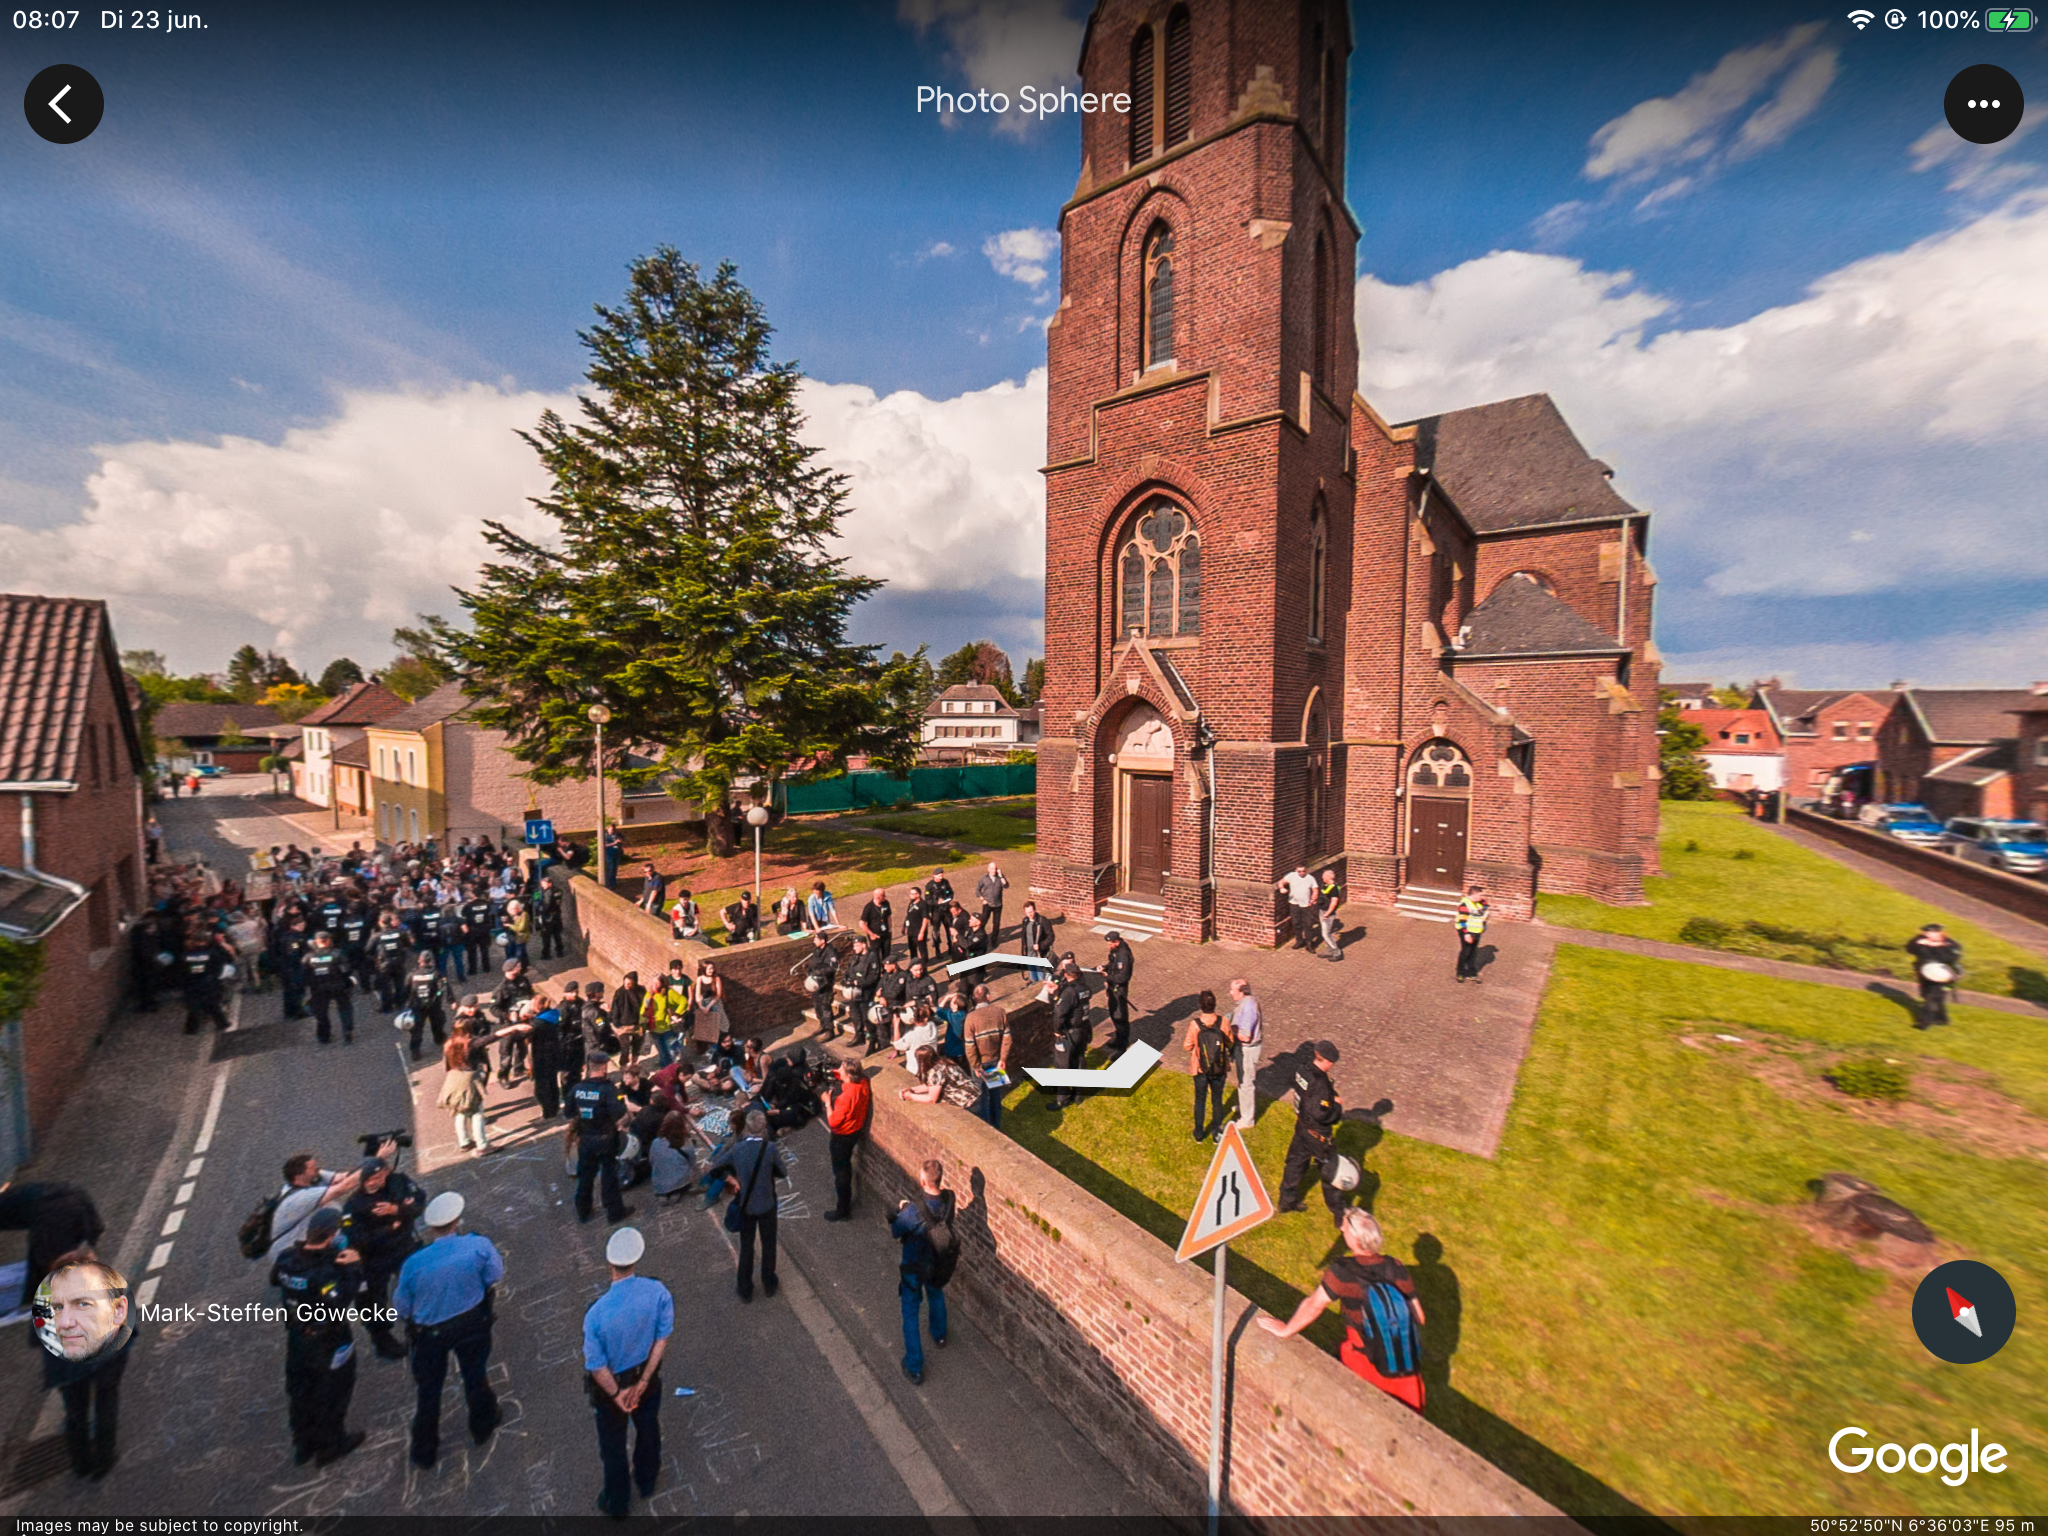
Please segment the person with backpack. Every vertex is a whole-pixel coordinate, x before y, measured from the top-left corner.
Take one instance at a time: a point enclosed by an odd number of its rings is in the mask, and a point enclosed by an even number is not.
[[[237,1238],[246,1257],[262,1257],[274,1264],[284,1250],[305,1236],[305,1228],[316,1209],[346,1198],[356,1190],[362,1176],[358,1170],[342,1173],[319,1168],[317,1155],[309,1150],[293,1154],[283,1165],[283,1187],[245,1220]],[[398,1151],[396,1140],[386,1139],[376,1155],[388,1159]]]
[[[1339,1226],[1347,1251],[1326,1268],[1319,1286],[1305,1297],[1287,1322],[1262,1316],[1259,1326],[1279,1338],[1291,1337],[1306,1329],[1333,1301],[1340,1309],[1347,1329],[1338,1357],[1354,1374],[1421,1414],[1426,1400],[1421,1365],[1420,1331],[1427,1321],[1407,1267],[1381,1252],[1383,1238],[1376,1220],[1360,1207],[1346,1209]]]
[[[948,1321],[944,1290],[957,1266],[959,1244],[954,1222],[961,1206],[953,1192],[944,1188],[944,1166],[933,1158],[922,1163],[918,1199],[900,1201],[890,1232],[900,1242],[899,1285],[905,1344],[902,1371],[914,1385],[923,1383],[922,1305],[929,1302],[929,1324],[934,1348],[943,1349],[947,1343]],[[974,1197],[971,1191],[965,1204],[972,1204]]]
[[[1224,1123],[1224,1088],[1231,1064],[1230,1040],[1217,1007],[1214,992],[1205,989],[1199,994],[1197,1014],[1190,1020],[1184,1043],[1194,1084],[1194,1115],[1193,1138],[1197,1143],[1209,1138],[1220,1142]],[[1205,1125],[1205,1101],[1214,1103]]]

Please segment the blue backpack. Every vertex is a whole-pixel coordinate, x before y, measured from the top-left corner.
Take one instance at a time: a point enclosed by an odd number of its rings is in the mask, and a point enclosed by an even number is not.
[[[1359,1315],[1350,1321],[1370,1359],[1383,1376],[1394,1377],[1410,1376],[1419,1372],[1419,1337],[1408,1300],[1394,1284],[1377,1280],[1368,1285]]]

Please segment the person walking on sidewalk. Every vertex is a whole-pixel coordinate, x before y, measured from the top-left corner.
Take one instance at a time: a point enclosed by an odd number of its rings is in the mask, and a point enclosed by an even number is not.
[[[629,1480],[643,1499],[653,1496],[661,1465],[660,1410],[663,1389],[659,1370],[675,1325],[672,1294],[660,1282],[635,1273],[647,1245],[637,1228],[622,1227],[610,1236],[605,1255],[612,1284],[586,1312],[583,1323],[583,1352],[587,1395],[593,1407],[604,1481],[597,1503],[601,1512],[621,1520],[630,1512]],[[630,1423],[635,1441],[629,1466],[626,1437]]]
[[[1232,1008],[1230,1028],[1238,1087],[1237,1124],[1241,1132],[1249,1132],[1255,1124],[1257,1109],[1256,1080],[1263,1049],[1263,1023],[1261,1010],[1247,978],[1235,978],[1229,985]]]
[[[755,1245],[758,1237],[761,1251],[760,1275],[763,1292],[772,1299],[780,1286],[776,1273],[778,1196],[774,1186],[775,1179],[788,1177],[779,1146],[767,1140],[766,1117],[757,1109],[745,1116],[743,1139],[707,1171],[707,1182],[722,1176],[729,1192],[737,1198],[739,1226],[737,1293],[743,1303],[753,1300]]]
[[[1479,972],[1479,947],[1487,926],[1490,908],[1481,888],[1475,884],[1467,885],[1459,902],[1454,923],[1459,946],[1454,978],[1461,984],[1468,979],[1483,985]]]
[[[835,1208],[825,1214],[825,1220],[836,1222],[849,1220],[853,1195],[853,1164],[855,1153],[868,1128],[872,1113],[872,1093],[858,1061],[842,1059],[835,1068],[836,1090],[819,1095],[830,1134],[830,1157],[836,1196]]]
[[[430,1469],[438,1458],[441,1398],[450,1354],[456,1357],[465,1396],[472,1439],[479,1447],[488,1441],[503,1418],[496,1395],[487,1379],[492,1340],[493,1288],[506,1274],[502,1257],[488,1238],[460,1231],[464,1197],[451,1191],[436,1196],[425,1209],[428,1244],[404,1262],[392,1304],[408,1328],[412,1372],[418,1390],[409,1451],[414,1466]]]
[[[923,1383],[922,1308],[928,1301],[930,1330],[934,1348],[945,1349],[948,1337],[948,1319],[944,1290],[958,1263],[958,1240],[954,1223],[959,1207],[954,1192],[944,1188],[944,1166],[936,1158],[922,1163],[918,1198],[900,1202],[890,1230],[900,1243],[899,1288],[905,1345],[903,1372],[914,1385]]]
[[[1231,1062],[1230,1043],[1212,991],[1204,989],[1199,995],[1197,1013],[1190,1021],[1184,1041],[1194,1086],[1194,1110],[1193,1139],[1198,1142],[1208,1139],[1221,1140],[1224,1122],[1224,1086]],[[1205,1121],[1205,1100],[1213,1103],[1213,1109]]]

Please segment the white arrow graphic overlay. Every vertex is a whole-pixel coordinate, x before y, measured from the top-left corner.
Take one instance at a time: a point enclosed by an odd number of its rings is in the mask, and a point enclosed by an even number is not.
[[[70,92],[72,86],[67,84],[52,98],[48,105],[53,112],[68,125],[73,121],[57,104]]]
[[[1142,1041],[1136,1041],[1111,1066],[1100,1069],[1054,1068],[1027,1068],[1027,1074],[1043,1087],[1125,1090],[1134,1087],[1161,1058],[1159,1050]]]
[[[948,964],[947,975],[959,975],[980,968],[1003,963],[1014,964],[1036,969],[1051,970],[1054,964],[1051,960],[1023,954],[1008,954],[997,952]]]

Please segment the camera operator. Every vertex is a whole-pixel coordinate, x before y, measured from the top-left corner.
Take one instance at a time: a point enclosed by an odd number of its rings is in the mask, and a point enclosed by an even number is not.
[[[364,1298],[380,1309],[387,1304],[390,1288],[404,1262],[419,1247],[414,1228],[427,1202],[426,1193],[382,1156],[370,1156],[360,1164],[360,1184],[342,1206],[350,1248],[362,1255]],[[403,1359],[406,1352],[391,1322],[379,1320],[366,1324],[378,1357],[385,1359]]]
[[[316,1154],[304,1150],[289,1157],[283,1166],[284,1184],[271,1217],[271,1242],[264,1257],[273,1264],[287,1248],[304,1236],[311,1217],[320,1208],[346,1199],[360,1185],[360,1171],[341,1173],[319,1168]],[[376,1156],[389,1157],[399,1149],[396,1140],[388,1137],[379,1147]]]

